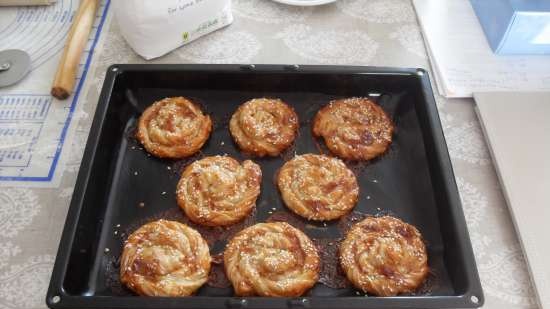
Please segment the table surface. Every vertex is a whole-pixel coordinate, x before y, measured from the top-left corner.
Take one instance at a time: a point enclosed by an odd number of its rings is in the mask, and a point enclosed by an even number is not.
[[[150,63],[256,63],[369,65],[430,68],[413,8],[408,0],[341,0],[329,5],[303,8],[287,6],[264,0],[233,0],[234,23],[230,26],[200,39]],[[70,151],[60,187],[52,189],[20,188],[0,188],[0,242],[0,308],[45,308],[44,298],[69,204],[106,68],[113,63],[142,63],[146,62],[133,52],[121,36],[115,22],[103,32],[105,47],[95,52],[95,73],[88,77],[89,92],[80,104],[80,111],[76,114],[78,126]],[[449,100],[435,95],[459,188],[486,300],[484,308],[536,308],[537,304],[525,261],[497,179],[495,171],[474,110],[474,103],[471,99]]]

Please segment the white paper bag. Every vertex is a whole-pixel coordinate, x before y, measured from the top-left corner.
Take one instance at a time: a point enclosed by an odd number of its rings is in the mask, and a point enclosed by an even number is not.
[[[231,11],[231,0],[114,0],[113,3],[117,20],[121,33],[133,49],[145,59],[150,59],[159,57],[206,34],[232,23],[233,19]]]

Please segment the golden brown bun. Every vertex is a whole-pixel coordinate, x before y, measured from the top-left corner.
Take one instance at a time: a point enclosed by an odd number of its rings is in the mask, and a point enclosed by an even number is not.
[[[363,220],[353,226],[340,246],[340,262],[349,280],[359,289],[368,293],[380,296],[391,296],[414,291],[425,279],[429,271],[427,260],[427,254],[425,245],[419,232],[415,227],[393,217],[386,216],[382,217],[370,217]]]
[[[177,187],[177,201],[179,206],[192,221],[201,225],[214,226],[229,225],[242,220],[253,210],[257,198],[260,193],[261,178],[262,174],[259,166],[250,160],[246,160],[241,164],[236,160],[227,156],[210,156],[194,162],[185,168]]]
[[[298,118],[294,110],[280,99],[272,99],[260,98],[248,101],[241,105],[233,115],[230,121],[229,128],[234,140],[243,151],[259,157],[266,156],[276,156],[291,145],[295,139],[298,127]]]
[[[283,199],[287,207],[297,214],[309,220],[330,220],[338,218],[348,213],[355,205],[358,199],[359,189],[355,175],[346,166],[341,160],[322,155],[306,154],[297,156],[283,165],[277,176],[277,184]]]
[[[344,159],[353,160],[368,160],[376,157],[384,153],[392,142],[393,126],[391,119],[380,106],[366,98],[347,98],[333,101],[321,109],[314,118],[313,129],[313,135],[324,138],[325,143],[331,152]]]
[[[137,294],[151,296],[187,296],[192,294],[207,281],[211,265],[211,259],[208,246],[206,242],[197,231],[179,222],[160,220],[142,226],[130,235],[124,247],[121,258],[120,275],[120,281]]]
[[[151,105],[144,111],[139,120],[136,137],[143,145],[147,151],[157,157],[164,158],[183,158],[194,154],[202,147],[207,140],[212,129],[212,123],[209,115],[204,115],[199,107],[189,100],[183,97],[174,97],[172,98],[166,98]]]
[[[319,256],[313,243],[304,233],[288,224],[281,222],[274,223],[260,223],[241,231],[230,241],[224,253],[224,262],[226,273],[234,288],[236,295],[241,296],[269,296],[292,297],[300,296],[316,283],[320,266]]]

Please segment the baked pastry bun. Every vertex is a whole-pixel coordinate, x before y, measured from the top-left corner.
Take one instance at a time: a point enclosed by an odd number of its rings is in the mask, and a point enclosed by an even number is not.
[[[143,225],[130,235],[124,246],[120,266],[120,281],[130,289],[140,295],[153,296],[187,296],[192,294],[207,281],[211,265],[211,259],[208,246],[206,242],[197,231],[181,223],[173,221],[160,220]]]
[[[331,220],[336,219],[348,213],[356,204],[359,194],[359,189],[355,175],[346,166],[341,160],[323,155],[306,154],[297,156],[283,165],[277,176],[277,184],[285,205],[295,213],[309,220]]]
[[[344,159],[353,160],[368,160],[376,157],[384,153],[391,143],[394,126],[390,118],[380,106],[366,98],[348,98],[333,101],[319,110],[314,119],[313,128],[313,134],[318,137],[323,137],[325,143],[331,152]]]
[[[262,174],[259,166],[248,159],[241,164],[236,160],[227,156],[210,156],[194,162],[186,167],[177,186],[177,203],[191,221],[202,225],[213,226],[220,226],[233,224],[245,218],[254,209],[256,200],[260,193],[260,187]]]
[[[354,286],[364,292],[380,296],[391,296],[414,291],[425,279],[429,272],[426,248],[419,231],[413,226],[393,217],[385,216],[383,217],[369,217],[359,222],[353,226],[346,236],[340,247],[340,263],[348,278]]]
[[[281,100],[277,99],[258,98],[248,101],[241,105],[231,117],[229,125],[230,131],[233,138],[241,150],[245,152],[260,157],[267,156],[276,156],[289,147],[293,142],[296,136],[298,128],[298,117],[293,109]]]
[[[174,97],[161,100],[154,103],[145,110],[139,119],[136,137],[143,145],[146,151],[159,158],[171,158],[176,159],[190,156],[197,152],[204,144],[207,140],[212,129],[212,121],[208,115],[204,115],[199,106],[184,97]]]
[[[313,243],[304,233],[288,224],[283,222],[275,222],[273,223],[260,223],[242,230],[229,242],[224,253],[224,263],[227,276],[234,288],[236,295],[241,296],[269,296],[292,297],[300,296],[314,285],[318,279],[320,264],[319,256]]]

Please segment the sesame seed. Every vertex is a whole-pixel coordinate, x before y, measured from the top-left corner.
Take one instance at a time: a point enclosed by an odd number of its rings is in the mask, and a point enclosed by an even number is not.
[[[160,194],[164,195],[168,192],[164,191]]]
[[[171,170],[171,167],[169,166],[167,166],[167,170]]]
[[[145,203],[143,202],[141,202],[138,204],[140,208],[143,208],[145,205]]]
[[[135,170],[134,175],[136,175],[137,177],[138,173],[137,170],[136,172]]]
[[[120,227],[122,225],[118,224],[117,223],[116,227]]]
[[[109,248],[105,248],[104,251],[106,253],[107,253],[111,250]]]

